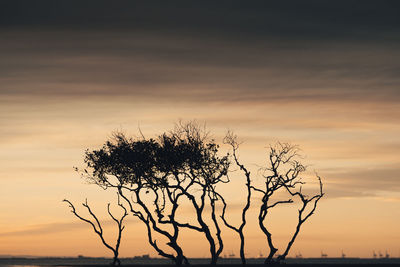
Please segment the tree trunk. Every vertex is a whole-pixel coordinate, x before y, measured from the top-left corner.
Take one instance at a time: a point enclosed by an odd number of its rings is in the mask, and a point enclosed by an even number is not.
[[[276,262],[273,259],[274,254],[278,251],[277,250],[276,248],[272,248],[271,247],[270,252],[267,258],[265,259],[264,264],[273,264]]]
[[[216,265],[217,263],[218,258],[215,254],[214,252],[211,258],[210,265]]]
[[[246,261],[244,249],[245,241],[244,239],[244,235],[242,231],[239,232],[240,240],[240,256],[242,264],[242,265],[246,265]]]
[[[116,251],[114,251],[114,256],[112,264],[114,266],[120,266],[121,264],[120,260],[118,258],[118,252]]]

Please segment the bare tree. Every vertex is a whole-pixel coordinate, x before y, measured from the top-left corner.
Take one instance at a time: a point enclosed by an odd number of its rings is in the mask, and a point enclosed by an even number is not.
[[[246,214],[250,207],[251,201],[251,181],[250,177],[251,173],[243,164],[241,164],[238,158],[237,152],[239,145],[237,141],[237,137],[232,132],[228,132],[224,140],[224,143],[229,144],[232,148],[232,154],[234,161],[239,168],[244,174],[246,179],[246,203],[242,210],[241,215],[241,224],[238,226],[234,226],[228,222],[226,218],[225,219],[226,214],[227,204],[223,197],[220,198],[223,202],[223,211],[221,217],[225,225],[229,228],[235,231],[239,235],[240,241],[240,256],[242,264],[244,265],[246,264],[245,249],[245,241],[244,228],[247,222],[246,219]]]
[[[223,249],[223,241],[221,235],[221,229],[216,214],[216,203],[222,199],[220,194],[216,192],[216,186],[220,183],[225,183],[229,182],[227,175],[229,166],[228,155],[221,157],[217,156],[219,147],[213,140],[208,138],[208,132],[193,121],[188,123],[179,123],[171,133],[171,137],[179,144],[181,157],[185,159],[185,163],[180,170],[181,172],[173,172],[174,177],[168,187],[173,190],[174,194],[183,195],[188,199],[195,211],[195,215],[197,224],[189,223],[178,223],[179,227],[192,229],[198,232],[203,233],[209,245],[210,256],[211,256],[210,264],[215,265]],[[209,213],[205,212],[205,207],[209,205]],[[215,228],[215,233],[213,234],[210,227]],[[211,221],[211,225],[207,222],[207,218]]]
[[[70,205],[71,211],[76,217],[92,226],[94,231],[100,238],[104,246],[112,251],[114,255],[112,265],[120,265],[121,263],[118,257],[119,255],[119,249],[122,237],[122,233],[125,228],[123,221],[128,214],[126,208],[122,205],[120,201],[120,197],[118,195],[118,205],[123,211],[123,215],[119,219],[115,217],[112,213],[110,209],[110,203],[108,203],[107,208],[108,214],[117,225],[118,229],[118,234],[116,243],[114,247],[107,242],[104,238],[103,233],[103,228],[98,218],[92,211],[86,199],[82,205],[86,208],[92,219],[87,219],[78,214],[73,204],[67,199],[62,200]]]
[[[317,175],[318,180],[320,189],[319,188],[319,193],[312,196],[308,196],[302,193],[301,190],[297,191],[292,190],[286,185],[285,188],[291,196],[300,198],[302,205],[298,212],[298,220],[295,231],[292,236],[286,247],[284,253],[278,256],[278,261],[284,260],[288,254],[298,234],[303,223],[315,212],[317,205],[318,201],[324,196],[323,189],[323,185],[320,177]],[[311,205],[311,209],[308,211],[306,211],[308,205]]]
[[[263,169],[264,187],[251,186],[255,191],[261,193],[261,204],[259,208],[258,220],[260,228],[266,237],[269,250],[268,256],[265,260],[265,264],[283,261],[288,254],[299,232],[302,225],[315,211],[319,200],[323,197],[322,182],[319,176],[317,176],[319,184],[319,192],[312,196],[308,196],[302,192],[302,188],[305,183],[300,175],[307,169],[299,160],[300,156],[298,147],[285,143],[278,143],[274,146],[271,146],[268,158],[268,166]],[[270,209],[283,204],[293,203],[295,197],[300,199],[302,206],[299,211],[297,227],[295,231],[282,254],[277,257],[276,262],[273,258],[278,250],[274,245],[271,233],[266,224],[268,214]],[[281,191],[287,192],[291,198],[281,200],[274,200],[271,198]],[[311,210],[307,209],[311,204]]]

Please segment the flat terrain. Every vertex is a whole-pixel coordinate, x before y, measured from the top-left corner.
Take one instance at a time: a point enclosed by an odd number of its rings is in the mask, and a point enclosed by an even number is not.
[[[46,257],[34,258],[12,257],[0,258],[0,266],[11,266],[15,265],[22,266],[108,266],[111,261],[111,258],[102,258],[80,257],[74,258]],[[284,266],[294,266],[298,267],[311,265],[315,267],[320,266],[343,266],[356,265],[357,267],[374,265],[377,266],[400,266],[400,258],[376,259],[350,258],[304,258],[300,259],[296,258],[289,258],[286,261]],[[166,266],[173,266],[169,260],[164,259],[135,257],[136,258],[121,258],[122,266],[157,266],[161,265]],[[218,265],[231,266],[241,266],[239,258],[223,258],[219,260]],[[208,266],[208,259],[199,258],[197,259],[189,259],[191,266]],[[247,260],[249,267],[262,266],[263,260],[258,258]]]

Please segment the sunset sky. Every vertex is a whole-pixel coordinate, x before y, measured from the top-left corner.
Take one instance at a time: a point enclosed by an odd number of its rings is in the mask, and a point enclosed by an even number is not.
[[[178,120],[195,120],[205,123],[219,143],[228,129],[233,130],[243,142],[240,148],[240,158],[257,173],[257,168],[266,162],[267,146],[279,140],[300,145],[311,174],[315,171],[322,177],[326,194],[313,217],[306,223],[290,255],[300,252],[306,257],[319,257],[322,251],[333,257],[340,256],[342,250],[350,257],[372,257],[372,252],[386,251],[395,257],[400,257],[400,34],[399,3],[395,1],[276,1],[272,2],[206,1],[123,1],[116,3],[101,1],[2,1],[0,7],[0,255],[78,256],[111,256],[88,226],[74,217],[62,201],[65,197],[78,204],[88,198],[94,209],[104,215],[107,203],[115,200],[114,194],[88,184],[72,168],[83,167],[84,150],[99,148],[117,129],[137,136],[139,127],[144,135],[151,137],[171,129]],[[121,246],[121,255],[128,257],[144,254],[156,255],[147,243],[144,226],[131,216]],[[207,247],[200,236],[184,231],[182,239],[186,253],[192,257],[207,257]],[[283,244],[293,229],[293,217],[284,212],[271,220],[279,246]],[[266,241],[253,220],[247,230],[248,241],[247,254],[256,258],[266,247]],[[227,240],[225,253],[237,252],[236,236],[224,227],[223,233]],[[231,195],[243,189],[235,183],[236,188],[224,189],[234,205],[240,207],[240,198]],[[114,224],[105,216],[107,236],[113,239]]]

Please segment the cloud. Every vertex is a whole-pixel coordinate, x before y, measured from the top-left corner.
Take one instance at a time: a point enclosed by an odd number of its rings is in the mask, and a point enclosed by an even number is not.
[[[52,223],[33,225],[27,227],[28,229],[19,230],[0,233],[0,236],[4,237],[13,236],[39,235],[47,234],[51,234],[55,233],[81,229],[88,228],[89,226],[83,223],[75,222],[70,222],[68,223]],[[112,222],[110,221],[105,224],[109,224]]]
[[[84,222],[77,220],[73,222],[62,222],[46,223],[34,225],[29,225],[25,226],[25,229],[18,230],[0,233],[0,237],[4,237],[15,236],[15,237],[22,236],[41,235],[52,234],[56,234],[61,232],[65,232],[81,230],[86,230],[91,229],[90,225]],[[115,222],[109,219],[101,221],[102,228],[106,228],[111,227],[115,227]],[[129,223],[138,223],[135,221],[129,221]]]
[[[395,200],[398,198],[387,193],[395,193],[400,191],[400,168],[387,166],[387,168],[380,167],[382,168],[349,169],[341,171],[323,171],[327,185],[326,186],[327,194],[329,198],[344,197],[358,198],[359,197],[378,197],[390,200]],[[381,196],[382,192],[386,193],[387,197]]]
[[[1,56],[0,69],[0,95],[23,95],[42,97],[56,96],[69,97],[101,97],[120,96],[147,101],[162,99],[169,101],[214,102],[357,102],[399,102],[400,96],[398,88],[400,64],[396,59],[400,56],[397,45],[400,36],[396,10],[397,3],[385,2],[376,5],[374,1],[365,1],[361,4],[355,1],[338,2],[302,1],[268,3],[263,1],[249,3],[220,1],[216,2],[206,1],[191,3],[178,1],[175,6],[162,1],[140,2],[122,2],[111,5],[106,1],[80,3],[44,1],[14,1],[1,7],[2,26],[0,30],[4,40],[0,45]]]
[[[163,36],[123,32],[75,32],[37,31],[34,36],[28,31],[5,33],[8,41],[0,45],[2,56],[0,81],[2,85],[0,94],[4,96],[34,96],[46,98],[50,96],[73,97],[110,97],[121,96],[136,100],[151,101],[162,99],[166,101],[212,102],[284,103],[288,101],[306,103],[331,102],[368,102],[398,103],[400,94],[396,86],[399,82],[399,62],[394,59],[399,56],[399,51],[390,46],[373,44],[330,44],[293,42],[290,46],[278,41],[254,43],[231,43],[227,40],[210,40],[199,36],[182,40],[179,35]]]
[[[292,1],[276,2],[254,1],[247,3],[239,1],[204,1],[191,3],[184,1],[174,1],[173,5],[162,1],[140,2],[125,1],[111,4],[107,1],[87,1],[83,4],[69,1],[57,2],[46,0],[32,2],[18,0],[5,4],[0,7],[3,27],[36,27],[85,29],[119,29],[130,30],[145,29],[149,31],[160,31],[166,34],[175,32],[189,34],[195,33],[206,35],[217,36],[222,35],[226,38],[263,38],[267,37],[290,38],[336,39],[340,38],[365,39],[371,40],[375,36],[387,37],[388,34],[398,36],[397,1],[385,1],[376,5],[375,1],[367,0],[361,4],[357,1]]]

